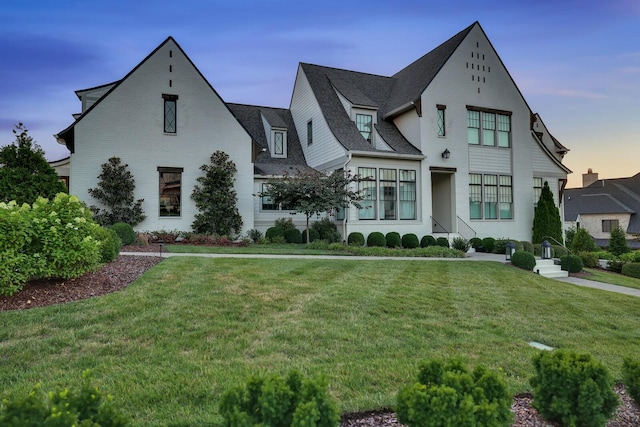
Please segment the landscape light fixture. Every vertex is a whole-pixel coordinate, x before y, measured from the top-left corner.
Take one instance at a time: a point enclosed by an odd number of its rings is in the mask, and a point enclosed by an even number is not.
[[[506,261],[511,261],[512,257],[516,249],[516,245],[512,242],[510,241],[505,245],[505,249]]]
[[[551,259],[552,257],[552,248],[550,243],[546,240],[542,242],[541,247],[541,255],[542,259]]]

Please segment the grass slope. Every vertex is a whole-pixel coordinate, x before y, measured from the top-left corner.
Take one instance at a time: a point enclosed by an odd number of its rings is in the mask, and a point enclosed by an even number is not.
[[[618,379],[623,357],[636,355],[640,349],[640,309],[636,298],[578,287],[541,277],[515,268],[491,262],[314,260],[310,259],[218,259],[183,257],[166,259],[125,290],[99,298],[40,309],[0,313],[0,369],[4,393],[25,393],[39,381],[45,390],[78,384],[82,370],[91,369],[101,390],[114,396],[115,403],[134,418],[134,425],[205,425],[221,423],[216,407],[220,394],[229,386],[244,383],[251,373],[270,371],[285,373],[293,366],[308,374],[323,373],[329,378],[331,393],[339,400],[342,412],[393,406],[398,388],[415,379],[419,360],[460,356],[470,365],[483,364],[493,369],[502,368],[512,392],[526,391],[532,371],[531,358],[537,351],[526,344],[532,340],[556,347],[591,353],[606,364]]]

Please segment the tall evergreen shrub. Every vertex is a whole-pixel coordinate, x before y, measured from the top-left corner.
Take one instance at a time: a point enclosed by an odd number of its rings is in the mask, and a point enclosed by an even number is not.
[[[541,243],[545,238],[552,237],[562,244],[562,223],[559,211],[555,203],[553,195],[547,182],[545,180],[542,190],[540,198],[535,209],[533,225],[533,232],[532,243]],[[555,243],[551,241],[550,243]]]

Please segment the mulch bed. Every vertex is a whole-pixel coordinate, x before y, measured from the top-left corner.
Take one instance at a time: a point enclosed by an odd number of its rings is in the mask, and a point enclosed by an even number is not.
[[[0,311],[27,309],[65,303],[95,297],[117,291],[126,287],[148,269],[162,261],[159,256],[139,255],[120,255],[115,261],[103,266],[96,271],[88,273],[76,279],[62,280],[39,280],[28,283],[21,291],[10,297],[0,296]],[[532,406],[532,397],[529,393],[515,396],[512,407],[515,417],[515,422],[512,427],[553,427],[558,425],[544,421]],[[344,414],[341,420],[341,427],[401,427],[392,411],[362,413]],[[622,402],[613,418],[606,427],[631,427],[640,426],[640,410],[621,385],[616,385],[615,390]],[[147,246],[124,246],[121,252],[144,252],[159,253],[159,245]]]

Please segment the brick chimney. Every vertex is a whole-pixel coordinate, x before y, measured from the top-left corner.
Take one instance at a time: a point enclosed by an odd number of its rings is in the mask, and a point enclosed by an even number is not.
[[[591,168],[589,168],[586,174],[582,174],[582,176],[583,188],[588,186],[597,181],[598,181],[598,172],[594,173]]]

